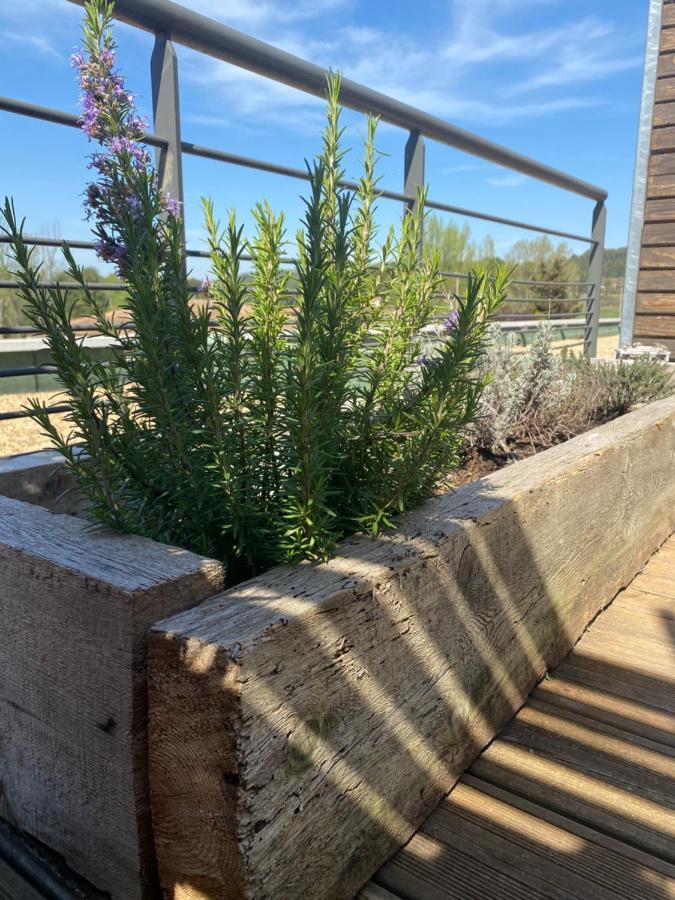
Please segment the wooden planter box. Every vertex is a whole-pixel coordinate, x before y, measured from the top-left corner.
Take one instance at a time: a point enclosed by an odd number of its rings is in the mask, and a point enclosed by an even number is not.
[[[0,508],[0,614],[4,629],[0,655],[0,814],[60,853],[74,869],[118,900],[153,897],[156,885],[153,838],[164,896],[173,900],[223,900],[227,898],[338,900],[351,897],[389,855],[406,840],[484,746],[516,711],[539,678],[562,658],[597,612],[630,580],[675,526],[675,399],[665,400],[433,501],[403,519],[400,529],[373,542],[359,537],[346,541],[329,564],[279,568],[224,593],[219,564],[148,540],[93,530],[84,519],[57,513],[57,457],[0,461]],[[81,513],[77,496],[58,500]]]
[[[57,454],[44,453],[0,461],[0,523],[0,790],[0,815],[62,855],[69,866],[116,900],[137,900],[158,895],[149,808],[147,765],[147,700],[145,666],[146,632],[153,621],[186,608],[223,588],[220,564],[152,541],[93,530],[87,520],[53,512],[35,503],[73,513],[84,507],[75,494],[61,496],[68,483]]]
[[[155,844],[165,896],[178,900],[277,900],[281,897],[347,900],[414,831],[488,742],[515,713],[539,679],[565,656],[593,617],[626,585],[675,526],[675,398],[644,408],[560,446],[434,500],[404,518],[398,531],[376,540],[352,539],[329,564],[276,569],[156,625],[149,643],[150,778]]]

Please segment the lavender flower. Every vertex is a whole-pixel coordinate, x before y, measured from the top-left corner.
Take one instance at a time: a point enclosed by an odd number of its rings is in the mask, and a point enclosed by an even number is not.
[[[132,217],[136,220],[140,218],[142,207],[141,200],[137,194],[131,194],[127,199],[127,203],[131,211]]]
[[[124,243],[116,243],[111,240],[100,240],[95,243],[94,248],[99,258],[106,262],[120,263],[127,257],[128,249]]]
[[[447,334],[454,332],[457,328],[459,320],[459,314],[457,310],[453,310],[445,319],[442,324],[442,331]]]
[[[169,215],[176,217],[180,215],[181,206],[181,202],[174,198],[167,192],[162,199],[162,203],[163,207]]]

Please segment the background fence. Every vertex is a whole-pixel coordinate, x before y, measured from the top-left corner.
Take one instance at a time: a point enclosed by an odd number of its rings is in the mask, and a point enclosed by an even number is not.
[[[411,207],[416,203],[417,189],[425,185],[425,140],[436,141],[591,200],[589,233],[579,234],[456,206],[433,197],[433,184],[425,201],[426,209],[507,226],[557,238],[583,242],[591,248],[587,281],[557,282],[513,281],[508,313],[499,316],[503,328],[533,329],[538,321],[547,318],[560,333],[582,333],[577,343],[588,356],[596,354],[599,326],[607,192],[601,188],[459,128],[425,112],[345,78],[340,92],[343,105],[356,111],[373,114],[408,133],[404,154],[404,180],[402,191],[379,190],[381,198]],[[156,35],[150,62],[153,106],[153,132],[145,135],[144,142],[156,149],[161,188],[180,201],[184,201],[182,162],[184,154],[300,180],[308,179],[307,171],[271,161],[238,155],[223,149],[199,145],[182,138],[178,63],[174,44],[179,44],[313,95],[324,96],[327,70],[167,0],[116,0],[116,17]],[[0,379],[35,379],[35,386],[56,380],[39,332],[30,326],[2,324],[0,332]],[[0,111],[79,129],[79,117],[73,113],[0,96]],[[40,247],[59,247],[64,240],[42,235],[27,236],[28,243]],[[84,336],[92,352],[105,352],[109,338]],[[465,273],[445,272],[448,288],[458,289]],[[89,284],[94,291],[124,291],[124,284]],[[93,250],[93,242],[65,239],[74,250]],[[15,410],[0,413],[0,420],[22,417],[25,413]],[[209,257],[205,250],[186,248],[188,257]],[[0,281],[0,290],[17,287],[16,281]],[[549,300],[552,288],[559,289],[566,295]],[[357,189],[357,183],[345,180],[340,183],[347,189]],[[75,326],[84,332],[92,332],[91,325]],[[61,283],[62,288],[76,290],[78,286]],[[66,410],[67,406],[51,407],[54,412]],[[531,312],[535,300],[539,312]]]

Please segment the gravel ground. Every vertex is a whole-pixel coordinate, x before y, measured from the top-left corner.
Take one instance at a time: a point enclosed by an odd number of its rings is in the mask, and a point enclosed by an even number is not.
[[[19,419],[15,420],[0,420],[0,456],[12,455],[42,449],[49,446],[49,441],[42,434],[37,424],[30,419]],[[30,395],[23,394],[0,395],[0,412],[19,409]],[[598,355],[602,357],[613,357],[614,351],[618,345],[618,336],[599,337],[598,350]],[[65,415],[58,415],[53,418],[58,423],[64,423]],[[575,341],[558,341],[555,346],[562,347]],[[575,347],[573,352],[579,352],[581,348]],[[44,398],[49,399],[45,393]]]

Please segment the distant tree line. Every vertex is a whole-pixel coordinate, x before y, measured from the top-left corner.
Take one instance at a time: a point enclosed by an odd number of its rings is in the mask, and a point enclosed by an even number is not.
[[[425,233],[425,248],[436,248],[440,254],[442,271],[464,273],[473,267],[496,260],[516,266],[516,281],[539,282],[531,285],[517,284],[512,286],[512,295],[532,300],[532,305],[514,305],[506,311],[517,312],[537,311],[574,312],[583,308],[583,299],[576,303],[552,303],[551,301],[582,297],[587,289],[581,283],[588,279],[589,253],[573,254],[568,244],[553,241],[547,235],[517,241],[505,255],[496,254],[493,239],[489,236],[479,239],[473,237],[470,226],[466,223],[461,226],[452,220],[444,221],[434,214],[427,218]],[[606,249],[604,254],[603,277],[603,306],[613,308],[619,305],[626,258],[626,247]]]

